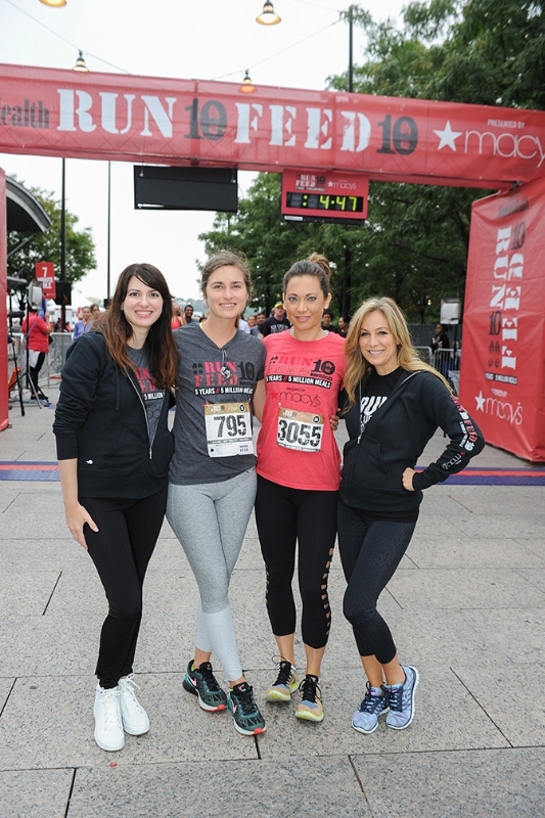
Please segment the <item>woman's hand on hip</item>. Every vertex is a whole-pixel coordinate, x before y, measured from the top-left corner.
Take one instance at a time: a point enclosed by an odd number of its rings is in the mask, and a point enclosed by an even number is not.
[[[410,491],[414,491],[413,482],[413,477],[417,472],[413,468],[407,467],[404,471],[402,477],[403,486],[406,490]]]
[[[88,549],[83,530],[84,525],[87,524],[93,531],[98,532],[98,528],[90,515],[87,511],[81,504],[77,503],[76,505],[65,508],[66,521],[67,525],[75,540],[86,550]]]

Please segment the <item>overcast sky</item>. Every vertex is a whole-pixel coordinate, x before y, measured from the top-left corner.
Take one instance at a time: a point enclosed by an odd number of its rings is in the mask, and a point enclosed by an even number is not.
[[[146,75],[170,78],[242,81],[247,68],[254,84],[319,90],[325,88],[326,77],[346,71],[348,58],[348,25],[339,19],[339,11],[348,7],[348,0],[277,0],[274,5],[283,22],[268,28],[254,22],[263,7],[262,0],[71,0],[62,8],[49,8],[37,0],[0,0],[0,63],[63,68],[72,68],[81,49],[89,70]],[[163,270],[176,297],[198,298],[196,260],[205,261],[204,248],[197,235],[211,228],[214,214],[182,211],[166,212],[134,211],[132,163],[112,162],[111,274],[113,287],[119,273],[128,263],[148,261]],[[77,284],[76,303],[103,298],[106,294],[107,240],[107,162],[66,159],[66,207],[79,218],[78,228],[90,227],[96,244],[97,268]],[[61,182],[61,159],[0,154],[0,167],[30,187],[53,191],[60,200]],[[364,6],[376,20],[399,19],[405,0],[365,0]],[[362,30],[354,27],[354,64],[361,62],[366,44]],[[253,176],[239,171],[239,197],[244,194]]]

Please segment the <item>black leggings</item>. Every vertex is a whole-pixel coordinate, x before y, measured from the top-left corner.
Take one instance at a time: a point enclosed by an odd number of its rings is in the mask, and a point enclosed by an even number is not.
[[[167,487],[158,493],[140,500],[92,498],[80,498],[81,505],[85,507],[100,530],[94,533],[86,524],[84,531],[89,551],[103,585],[109,605],[109,611],[102,627],[96,672],[100,685],[104,688],[116,687],[120,678],[132,673],[134,658],[142,614],[142,589],[146,570],[156,544],[165,514],[167,491]]]
[[[376,607],[379,596],[395,572],[410,542],[417,521],[404,522],[366,518],[365,513],[351,508],[338,501],[338,523],[339,549],[344,572],[348,584],[344,598],[344,615],[352,625],[360,656],[374,655],[382,666],[393,660],[397,652],[389,627],[378,612]]]
[[[331,623],[331,614],[327,589],[329,571],[336,535],[336,514],[337,492],[302,490],[281,486],[259,476],[255,509],[257,526],[267,573],[267,608],[273,632],[277,637],[295,633],[296,613],[292,587],[297,539],[299,544],[298,577],[302,603],[302,633],[304,644],[319,650],[326,645]]]
[[[40,395],[39,380],[39,374],[43,366],[46,356],[46,352],[40,352],[36,361],[36,363],[34,367],[29,366],[29,379],[31,383],[31,388],[35,394]]]

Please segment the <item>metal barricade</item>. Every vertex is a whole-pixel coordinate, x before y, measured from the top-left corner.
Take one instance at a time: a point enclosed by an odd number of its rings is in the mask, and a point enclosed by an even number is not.
[[[455,394],[459,395],[460,367],[461,349],[446,349],[438,348],[433,354],[432,365],[449,381],[453,388]]]
[[[47,373],[48,383],[50,379],[57,380],[64,365],[67,351],[72,342],[72,334],[67,332],[55,332],[50,335],[51,341],[47,362]]]
[[[55,383],[59,381],[61,371],[65,361],[67,351],[72,342],[72,333],[59,333],[51,333],[52,342],[39,376],[39,385],[45,384],[50,385],[52,380]],[[28,365],[23,333],[12,333],[13,345],[8,346],[8,382],[13,389],[13,374],[16,365],[19,369],[19,373],[23,387],[27,388],[26,370]]]
[[[448,376],[448,370],[456,370],[459,368],[456,350],[448,348],[449,349],[439,348],[433,352],[432,366],[440,372],[446,377]]]
[[[415,349],[423,361],[434,367],[437,371],[441,372],[451,385],[456,395],[459,395],[460,367],[461,349],[439,349],[434,351],[428,346],[414,346]]]
[[[430,346],[415,346],[414,348],[417,352],[420,358],[426,363],[432,365],[432,361],[433,353]]]

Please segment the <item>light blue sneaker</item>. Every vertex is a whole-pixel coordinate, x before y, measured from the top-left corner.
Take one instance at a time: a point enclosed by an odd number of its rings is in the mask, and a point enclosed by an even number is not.
[[[375,731],[378,725],[378,720],[381,715],[387,713],[389,708],[389,698],[388,693],[383,687],[379,688],[372,688],[368,681],[366,684],[366,692],[358,710],[354,714],[352,721],[352,725],[355,730],[365,734],[369,734]]]
[[[408,666],[403,667],[406,678],[403,684],[390,686],[386,686],[389,700],[389,711],[386,721],[387,725],[394,729],[404,729],[410,725],[414,717],[415,710],[414,705],[414,694],[419,681],[418,671],[414,667]]]

